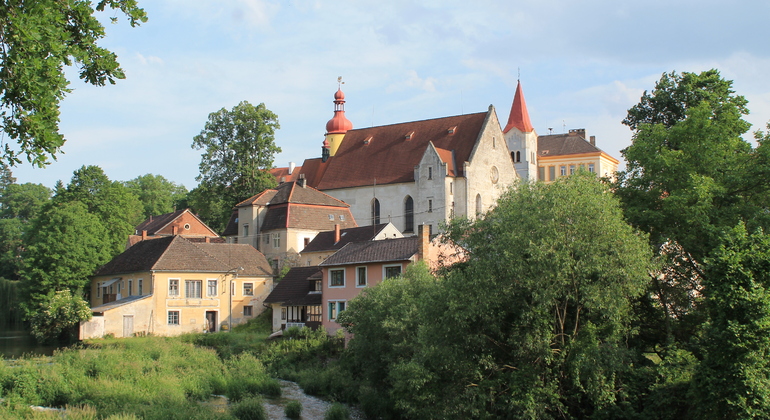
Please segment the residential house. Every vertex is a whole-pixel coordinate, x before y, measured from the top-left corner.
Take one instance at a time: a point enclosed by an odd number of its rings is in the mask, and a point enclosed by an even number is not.
[[[276,270],[284,262],[297,265],[299,253],[319,232],[333,230],[336,224],[344,228],[357,226],[348,204],[307,185],[306,180],[300,177],[298,182],[286,182],[273,189],[266,190],[236,205],[237,215],[234,211],[224,235],[230,243],[249,244],[262,252]]]
[[[247,321],[262,312],[264,299],[271,291],[273,279],[272,271],[264,256],[250,245],[204,242],[194,242],[182,236],[176,235],[138,242],[97,270],[92,277],[90,286],[91,304],[94,317],[80,326],[81,339],[111,334],[117,337],[126,337],[138,334],[149,334],[171,336],[189,332],[212,332],[229,329],[234,325]]]
[[[369,241],[387,239],[401,238],[404,235],[391,223],[380,223],[382,224],[342,229],[337,224],[333,231],[320,232],[301,252],[300,262],[307,266],[318,265],[336,252],[348,243],[353,242]]]
[[[194,241],[204,241],[208,240],[210,242],[223,241],[216,232],[211,229],[207,225],[188,209],[184,209],[156,216],[151,216],[140,224],[136,226],[134,234],[129,236],[127,248],[138,242],[149,239],[179,235]]]
[[[265,300],[265,304],[269,304],[273,312],[273,331],[277,331],[292,327],[308,327],[314,329],[321,327],[322,309],[322,269],[316,266],[308,267],[292,267],[277,284]]]
[[[428,227],[420,226],[419,236],[349,243],[319,265],[323,271],[322,292],[322,302],[324,313],[322,317],[322,325],[331,335],[342,327],[336,322],[337,315],[347,308],[347,303],[367,287],[372,287],[387,279],[400,276],[409,264],[421,260],[426,260],[434,268],[442,262],[439,256],[443,250],[437,241],[430,241]]]

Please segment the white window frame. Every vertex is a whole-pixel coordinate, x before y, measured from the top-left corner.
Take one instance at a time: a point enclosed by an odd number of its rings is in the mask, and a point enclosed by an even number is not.
[[[254,283],[252,282],[244,282],[242,286],[243,296],[254,296]],[[247,294],[247,285],[250,289],[250,290]]]
[[[593,163],[589,163],[588,166],[588,171],[591,173],[596,173],[595,168],[595,164]]]
[[[207,297],[216,297],[218,294],[218,280],[216,279],[207,279],[207,283],[206,281],[207,287]],[[212,283],[213,285],[213,294],[211,293],[212,291]]]
[[[356,277],[356,287],[361,288],[366,287],[368,284],[368,270],[367,266],[357,266],[355,271]],[[363,285],[361,282],[361,278],[360,273],[361,269],[363,269]]]
[[[185,280],[185,298],[190,299],[201,299],[203,295],[202,294],[202,284],[203,284],[202,280],[194,279]],[[190,288],[191,284],[194,287]]]
[[[181,311],[179,310],[171,310],[167,311],[167,323],[168,325],[177,326],[181,325]],[[175,315],[172,320],[172,315],[172,314],[176,314]],[[172,322],[173,319],[176,322]]]
[[[393,277],[387,277],[387,269],[389,268],[398,267],[400,271],[399,274],[400,275],[404,274],[403,273],[403,268],[402,264],[391,264],[387,265],[383,265],[382,272],[382,276],[383,280],[390,278],[395,278]]]
[[[329,311],[328,316],[329,321],[336,321],[339,314],[345,310],[347,306],[346,303],[347,301],[343,299],[335,299],[333,300],[328,300],[327,307]]]
[[[559,166],[560,170],[560,176],[562,177],[567,176],[567,166],[565,165],[561,165]]]
[[[344,268],[342,269],[329,269],[328,272],[329,279],[328,280],[328,284],[330,288],[344,288],[345,286],[345,270]],[[342,283],[339,285],[333,285],[332,282],[333,274],[331,273],[336,273],[341,271],[342,275]]]
[[[273,247],[276,248],[280,248],[280,233],[273,233],[273,239],[272,237],[273,243]]]
[[[168,296],[172,297],[179,297],[180,293],[179,287],[180,285],[180,279],[176,278],[171,279],[171,277],[168,281]]]

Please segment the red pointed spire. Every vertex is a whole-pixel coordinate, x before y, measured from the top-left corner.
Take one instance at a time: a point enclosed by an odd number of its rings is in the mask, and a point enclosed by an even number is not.
[[[507,124],[502,132],[507,133],[511,128],[515,127],[522,132],[526,133],[534,131],[528,113],[520,81],[519,80],[516,90]]]

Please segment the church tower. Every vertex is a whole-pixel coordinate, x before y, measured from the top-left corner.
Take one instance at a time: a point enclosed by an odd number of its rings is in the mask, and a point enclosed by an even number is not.
[[[503,130],[505,140],[511,153],[512,159],[517,172],[522,179],[536,180],[538,172],[537,161],[537,135],[531,123],[525,101],[520,81],[519,80],[515,93],[507,124]]]
[[[345,96],[340,86],[334,96],[334,102],[335,106],[333,118],[328,121],[326,125],[326,133],[322,151],[322,158],[325,162],[327,158],[335,155],[347,131],[353,128],[352,123],[346,118],[344,108],[345,100]],[[341,86],[341,77],[338,80]]]

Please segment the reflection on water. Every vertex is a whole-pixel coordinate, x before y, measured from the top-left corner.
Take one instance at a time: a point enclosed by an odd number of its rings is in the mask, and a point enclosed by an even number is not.
[[[18,358],[24,355],[50,356],[57,347],[38,344],[28,331],[20,330],[8,330],[0,329],[0,356],[5,359],[11,359]]]

